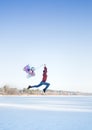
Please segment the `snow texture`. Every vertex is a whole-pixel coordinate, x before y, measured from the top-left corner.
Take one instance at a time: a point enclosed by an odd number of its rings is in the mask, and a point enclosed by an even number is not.
[[[92,97],[90,96],[23,96],[1,96],[0,99],[0,130],[92,130]]]

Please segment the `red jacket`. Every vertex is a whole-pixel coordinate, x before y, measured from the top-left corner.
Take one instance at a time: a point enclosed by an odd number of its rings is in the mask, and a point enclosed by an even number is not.
[[[43,74],[42,82],[45,82],[47,79],[47,69],[48,68],[44,67]]]

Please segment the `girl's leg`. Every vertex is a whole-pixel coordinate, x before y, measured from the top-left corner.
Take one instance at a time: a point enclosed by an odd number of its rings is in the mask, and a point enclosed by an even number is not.
[[[44,83],[42,84],[47,86],[42,90],[45,92],[49,86],[50,84],[51,83],[43,82]]]
[[[35,88],[36,87],[37,88],[43,85],[41,81],[38,85],[31,86],[31,88]]]

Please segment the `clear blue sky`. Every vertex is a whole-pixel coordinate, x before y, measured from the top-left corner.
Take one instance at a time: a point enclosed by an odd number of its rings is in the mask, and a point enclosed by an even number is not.
[[[45,63],[48,68],[48,80],[46,81],[51,82],[50,89],[61,90],[83,91],[84,92],[92,92],[92,1],[90,0],[2,0],[0,3],[0,87],[7,84],[15,87],[22,88],[26,88],[29,84],[32,85],[37,84],[41,81],[42,77],[42,73],[43,67],[36,70],[36,76],[29,79],[26,78],[26,74],[23,70],[23,67],[27,64],[37,67]]]

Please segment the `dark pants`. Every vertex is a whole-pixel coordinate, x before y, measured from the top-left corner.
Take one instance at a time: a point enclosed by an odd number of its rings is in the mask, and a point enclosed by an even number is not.
[[[32,86],[32,88],[36,87],[37,88],[43,85],[46,85],[45,89],[44,87],[45,90],[49,87],[50,83],[44,82],[42,81],[37,85]]]

